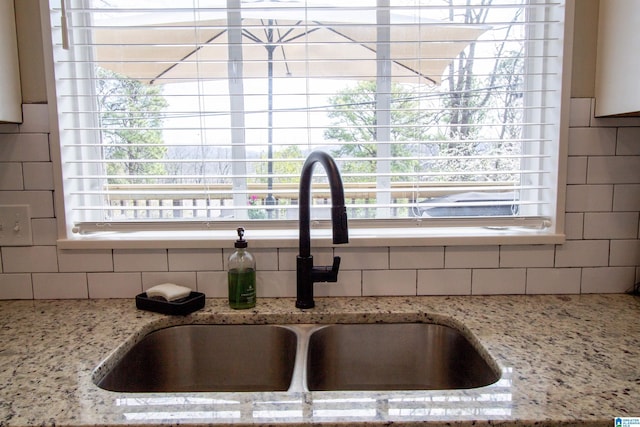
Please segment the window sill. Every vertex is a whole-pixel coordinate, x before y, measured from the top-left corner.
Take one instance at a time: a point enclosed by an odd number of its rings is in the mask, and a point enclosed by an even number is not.
[[[446,246],[493,245],[519,245],[560,244],[565,241],[565,235],[547,230],[528,229],[516,227],[503,229],[479,227],[451,228],[436,228],[414,227],[412,228],[354,228],[349,230],[350,243],[345,246],[355,247]],[[229,248],[237,238],[235,228],[227,230],[218,230],[196,231],[191,230],[175,231],[142,231],[123,233],[99,233],[58,240],[58,248],[63,249],[118,249]],[[298,229],[288,229],[253,230],[248,227],[246,237],[254,248],[298,248]],[[332,247],[331,231],[327,229],[313,229],[311,233],[313,247]]]

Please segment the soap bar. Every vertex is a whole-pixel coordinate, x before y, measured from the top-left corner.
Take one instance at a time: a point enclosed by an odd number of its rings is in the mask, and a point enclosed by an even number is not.
[[[192,292],[190,288],[183,286],[178,285],[171,283],[164,283],[152,287],[147,290],[146,293],[149,298],[161,297],[168,301],[175,301],[184,298],[188,297]]]

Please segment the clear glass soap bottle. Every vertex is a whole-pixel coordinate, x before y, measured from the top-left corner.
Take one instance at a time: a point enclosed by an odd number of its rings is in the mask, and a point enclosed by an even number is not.
[[[243,239],[245,229],[241,227],[237,229],[239,238],[234,245],[236,249],[229,257],[228,266],[228,281],[229,303],[230,307],[234,309],[245,309],[255,307],[256,303],[256,276],[255,259],[251,253],[246,250],[248,245],[246,240]]]

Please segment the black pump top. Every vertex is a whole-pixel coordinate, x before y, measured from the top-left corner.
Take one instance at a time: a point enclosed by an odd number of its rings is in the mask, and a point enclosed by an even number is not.
[[[243,238],[245,230],[241,227],[237,228],[237,231],[239,238],[234,244],[235,248],[247,248],[248,244],[246,240]]]

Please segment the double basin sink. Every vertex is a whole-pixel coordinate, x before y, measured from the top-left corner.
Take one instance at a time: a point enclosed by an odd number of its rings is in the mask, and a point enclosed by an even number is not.
[[[183,325],[157,330],[145,336],[123,355],[101,379],[96,379],[97,385],[104,389],[121,392],[240,392],[285,391],[394,390],[433,390],[474,388],[489,385],[497,381],[500,375],[495,363],[475,347],[463,332],[450,326],[426,323],[392,323],[388,324],[274,325]]]

